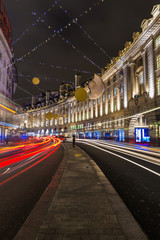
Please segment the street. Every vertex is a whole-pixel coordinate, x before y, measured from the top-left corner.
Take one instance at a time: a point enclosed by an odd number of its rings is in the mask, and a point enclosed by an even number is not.
[[[1,165],[0,172],[0,217],[0,240],[11,240],[15,235],[24,222],[39,199],[52,179],[56,172],[63,158],[64,150],[62,146],[60,146],[60,142],[51,142],[50,137],[42,140],[37,143],[33,142],[17,145],[17,147],[7,147],[10,149],[3,150],[1,147],[0,167]]]
[[[160,153],[158,152],[146,150],[140,150],[140,147],[124,147],[123,144],[116,144],[108,143],[108,145],[105,141],[93,140],[81,140],[77,140],[77,145],[84,149],[98,165],[114,187],[129,209],[137,221],[139,223],[151,240],[160,240],[160,190],[159,186],[160,180]]]

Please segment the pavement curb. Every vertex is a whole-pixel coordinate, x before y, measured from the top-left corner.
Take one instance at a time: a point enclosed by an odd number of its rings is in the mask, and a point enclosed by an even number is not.
[[[100,181],[103,186],[111,205],[116,215],[120,225],[122,229],[127,240],[147,240],[149,239],[144,232],[125,204],[107,178],[99,167],[90,157],[82,148],[81,151],[83,151],[84,155],[86,155],[89,161]],[[80,148],[79,146],[76,147]]]
[[[67,158],[65,153],[62,161],[56,173],[48,186],[44,192],[41,197],[38,201],[28,217],[16,235],[13,240],[31,240],[35,239],[36,235],[37,235],[41,224],[42,224],[43,220],[47,213],[49,207],[52,202],[52,200],[61,180],[67,162]],[[66,153],[66,149],[63,144],[63,146],[65,150]]]

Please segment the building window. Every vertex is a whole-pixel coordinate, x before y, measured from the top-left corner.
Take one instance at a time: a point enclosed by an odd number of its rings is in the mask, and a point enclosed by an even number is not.
[[[91,109],[89,112],[89,119],[91,119]]]
[[[156,59],[157,67],[158,70],[160,67],[160,55],[158,55]]]
[[[160,78],[158,78],[157,81],[157,94],[159,97],[160,93]]]
[[[157,48],[160,44],[160,35],[156,38],[155,43],[155,47]]]
[[[105,99],[105,93],[103,93],[102,100],[104,103]]]
[[[116,80],[116,76],[113,77],[113,82],[117,81]]]
[[[89,107],[91,107],[91,100],[89,100]]]
[[[123,89],[124,89],[122,82],[120,85],[120,92],[123,93]]]
[[[100,102],[100,98],[98,98],[97,101],[98,105]]]
[[[108,112],[110,115],[111,109],[110,103],[109,102],[108,107]]]
[[[81,112],[81,122],[83,119],[83,112]]]
[[[109,87],[110,85],[110,79],[107,84]]]
[[[108,99],[110,99],[111,95],[110,90],[108,90]]]
[[[117,92],[117,88],[115,86],[114,88],[114,96],[116,96]]]
[[[103,105],[103,115],[105,115],[105,105]]]
[[[93,101],[93,105],[95,106],[95,98]]]
[[[81,112],[83,109],[83,104],[81,104]]]
[[[120,72],[120,77],[123,77],[123,68]]]
[[[142,95],[144,91],[143,86],[143,72],[141,72],[139,76],[139,94]]]
[[[87,102],[85,102],[85,110],[87,107]]]
[[[87,120],[87,112],[85,110],[85,120]]]
[[[100,107],[98,107],[98,118],[100,115]]]
[[[125,108],[124,107],[124,101],[122,97],[121,99],[121,109]]]
[[[118,110],[117,109],[117,103],[118,102],[114,101],[114,111]]]

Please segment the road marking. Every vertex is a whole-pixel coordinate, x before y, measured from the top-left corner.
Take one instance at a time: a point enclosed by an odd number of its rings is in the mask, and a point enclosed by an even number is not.
[[[160,174],[152,170],[137,163],[133,162],[130,160],[126,158],[114,153],[104,149],[90,144],[85,142],[85,144],[89,145],[96,148],[101,150],[105,152],[107,152],[120,158],[124,159],[124,160],[129,162],[146,170],[158,176],[160,176]]]
[[[10,169],[11,168],[6,168],[8,169],[1,174],[0,175],[3,175],[7,173]]]
[[[75,154],[75,157],[79,157],[83,155],[81,154]]]

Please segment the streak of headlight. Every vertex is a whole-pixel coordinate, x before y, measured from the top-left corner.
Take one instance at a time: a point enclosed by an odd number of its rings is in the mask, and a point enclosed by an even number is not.
[[[114,153],[110,151],[104,149],[100,147],[90,144],[86,142],[85,143],[85,144],[91,146],[100,150],[108,153],[118,157],[125,160],[126,161],[127,161],[133,164],[146,170],[160,177],[160,174],[148,168],[143,166],[128,159],[120,155]]]

